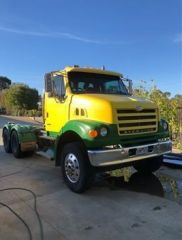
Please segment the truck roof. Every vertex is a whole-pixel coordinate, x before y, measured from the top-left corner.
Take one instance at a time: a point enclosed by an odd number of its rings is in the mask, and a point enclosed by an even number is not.
[[[52,73],[64,72],[63,71],[67,73],[72,72],[81,72],[94,73],[103,74],[107,75],[118,76],[122,77],[122,74],[117,72],[110,71],[97,68],[85,67],[72,66],[68,66],[66,67],[62,70],[59,70]]]

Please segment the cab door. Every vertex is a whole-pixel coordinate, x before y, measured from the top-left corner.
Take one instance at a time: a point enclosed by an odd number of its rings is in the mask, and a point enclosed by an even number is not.
[[[50,78],[51,84],[51,92],[47,94],[45,94],[45,108],[44,112],[45,122],[45,127],[46,131],[48,131],[50,135],[52,134],[59,133],[67,120],[68,115],[67,106],[66,108],[67,103],[65,87],[65,83],[63,75],[59,74],[51,74],[51,80]]]

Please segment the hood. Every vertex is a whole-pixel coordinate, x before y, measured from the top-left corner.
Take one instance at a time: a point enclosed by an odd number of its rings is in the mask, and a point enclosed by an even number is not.
[[[91,95],[86,95],[86,97],[94,98],[95,99],[107,101],[111,103],[114,108],[135,108],[138,106],[140,106],[144,108],[156,108],[156,106],[153,102],[148,99],[144,98],[131,96],[127,95],[128,96],[123,95],[119,95],[103,94],[89,94]]]
[[[77,108],[78,109],[83,109],[82,113],[85,110],[85,114],[84,118],[87,114],[87,118],[95,120],[109,123],[113,123],[114,121],[114,113],[116,109],[135,109],[136,107],[140,107],[144,109],[152,108],[156,108],[156,105],[149,100],[148,99],[130,96],[119,95],[103,94],[78,94],[73,96],[72,100],[71,109],[71,115],[73,119]],[[77,117],[78,119],[78,114]]]

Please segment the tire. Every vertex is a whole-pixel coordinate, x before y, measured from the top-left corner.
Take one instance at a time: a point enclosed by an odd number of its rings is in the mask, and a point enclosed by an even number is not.
[[[157,171],[161,166],[163,162],[163,156],[157,156],[159,157],[155,157],[148,159],[142,160],[135,162],[133,166],[137,171],[142,173],[147,174]]]
[[[18,136],[17,132],[14,130],[11,135],[11,146],[12,152],[15,158],[20,158],[22,157],[22,153],[20,147]]]
[[[12,153],[11,147],[10,136],[9,132],[7,128],[5,128],[4,127],[2,136],[3,138],[3,142],[4,148],[7,154],[8,153]]]
[[[73,192],[77,193],[81,193],[85,191],[90,187],[92,182],[93,182],[94,177],[94,173],[93,168],[90,164],[89,161],[88,156],[83,146],[84,145],[79,142],[73,142],[75,143],[70,143],[65,145],[63,148],[61,155],[61,167],[62,173],[64,180],[67,185]]]

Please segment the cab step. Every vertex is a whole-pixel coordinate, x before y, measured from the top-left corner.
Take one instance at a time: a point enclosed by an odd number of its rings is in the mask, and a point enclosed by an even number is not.
[[[41,139],[48,140],[54,142],[55,140],[55,138],[49,136],[41,135],[38,137]]]

